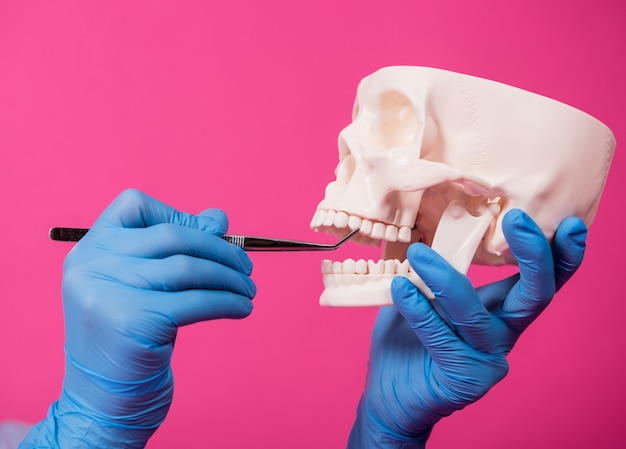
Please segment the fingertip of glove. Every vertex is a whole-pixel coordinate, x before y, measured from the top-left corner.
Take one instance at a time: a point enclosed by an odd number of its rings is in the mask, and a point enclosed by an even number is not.
[[[237,256],[239,260],[240,264],[238,270],[247,276],[251,276],[253,269],[253,265],[252,261],[247,253],[243,249],[236,247],[235,251],[237,252]]]
[[[407,250],[407,258],[412,265],[427,262],[433,258],[434,251],[426,245],[422,243],[412,243]]]
[[[545,253],[550,251],[550,246],[546,237],[541,229],[531,217],[523,211],[519,209],[512,209],[503,218],[502,228],[505,238],[509,245],[514,256],[518,259],[518,263],[522,263],[521,259],[534,258],[540,253],[545,255]]]
[[[433,279],[448,271],[449,263],[438,253],[430,247],[423,243],[414,243],[407,249],[407,258],[412,268],[420,277],[426,281],[426,278],[433,280]]]
[[[405,307],[408,302],[414,297],[417,292],[417,288],[410,282],[410,280],[402,276],[398,276],[393,279],[391,285],[391,290],[392,298],[394,303],[401,308]]]
[[[506,233],[510,229],[524,230],[528,231],[533,230],[536,226],[530,216],[520,209],[512,209],[507,212],[503,218],[502,224],[503,230]]]
[[[240,297],[236,303],[231,305],[230,313],[227,314],[227,317],[233,319],[243,319],[247,317],[252,313],[254,306],[250,298]]]
[[[252,312],[254,307],[251,299],[245,296],[237,294],[228,294],[227,296],[221,297],[222,301],[215,301],[208,315],[203,319],[218,319],[225,318],[238,320],[248,317]]]
[[[410,287],[413,285],[406,277],[400,276],[396,276],[398,277],[393,278],[391,284],[392,291],[396,291],[399,294],[404,294],[409,291]]]
[[[239,316],[239,318],[245,318],[249,316],[252,313],[254,306],[252,301],[244,301],[242,304],[241,308],[241,312]]]
[[[255,283],[250,278],[249,280],[249,297],[251,300],[256,296],[257,292],[257,288]]]
[[[228,219],[226,213],[220,209],[213,208],[211,209],[206,209],[198,214],[197,219],[199,229],[219,235],[224,235],[228,228]]]
[[[400,276],[393,279],[391,287],[392,291],[392,296],[393,302],[400,313],[412,327],[416,326],[421,320],[426,309],[424,308],[427,301],[419,292],[416,286],[412,284],[410,280],[404,277]]]
[[[558,232],[563,233],[566,238],[570,239],[573,243],[582,248],[586,248],[586,241],[588,230],[583,220],[578,217],[569,217],[563,221],[559,227]]]

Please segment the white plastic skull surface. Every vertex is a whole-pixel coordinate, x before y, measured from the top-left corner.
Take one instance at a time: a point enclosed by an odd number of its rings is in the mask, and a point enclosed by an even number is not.
[[[352,121],[339,135],[339,163],[335,171],[336,180],[328,184],[324,198],[319,204],[311,223],[313,229],[343,236],[351,229],[360,228],[358,239],[363,243],[385,242],[381,261],[348,260],[341,262],[322,261],[324,288],[320,301],[322,305],[351,306],[391,304],[390,285],[392,277],[405,275],[428,293],[422,282],[409,267],[405,255],[409,244],[418,240],[430,245],[462,272],[466,272],[471,262],[493,265],[514,263],[501,229],[502,216],[512,208],[522,209],[530,215],[550,239],[563,218],[574,215],[591,225],[597,209],[615,147],[615,138],[606,126],[586,113],[555,100],[494,81],[433,68],[399,66],[384,68],[364,78],[358,86]]]

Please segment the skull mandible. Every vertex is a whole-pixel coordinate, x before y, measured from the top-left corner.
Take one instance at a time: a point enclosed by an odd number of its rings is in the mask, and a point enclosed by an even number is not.
[[[385,243],[383,259],[335,262],[327,260],[321,262],[325,288],[320,301],[325,306],[391,305],[390,282],[397,275],[407,276],[430,296],[428,289],[406,262],[406,250],[411,242],[422,241],[440,253],[459,271],[466,273],[471,262],[492,265],[515,263],[502,233],[501,222],[505,213],[513,208],[522,209],[531,216],[550,239],[563,218],[577,215],[590,227],[596,212],[615,147],[615,138],[606,126],[586,113],[555,100],[494,81],[433,68],[398,66],[384,68],[364,78],[358,86],[352,121],[339,135],[339,163],[335,171],[336,179],[328,184],[324,198],[319,204],[311,223],[311,228],[341,236],[356,228],[360,229],[358,240],[362,243]]]

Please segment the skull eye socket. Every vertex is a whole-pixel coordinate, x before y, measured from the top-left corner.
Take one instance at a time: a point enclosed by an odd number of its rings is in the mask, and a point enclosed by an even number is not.
[[[372,128],[373,140],[381,145],[382,150],[405,145],[412,141],[418,132],[418,114],[411,101],[404,95],[395,91],[384,92],[379,98],[378,107],[378,120],[376,120]]]

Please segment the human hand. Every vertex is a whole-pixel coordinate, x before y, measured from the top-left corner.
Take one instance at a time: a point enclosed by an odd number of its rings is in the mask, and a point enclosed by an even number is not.
[[[221,238],[227,230],[227,219],[222,211],[214,209],[195,215],[180,212],[134,189],[121,194],[103,213],[91,229],[67,256],[64,265],[63,294],[66,334],[66,372],[61,398],[51,406],[48,417],[31,432],[21,447],[142,447],[166,416],[173,396],[173,380],[170,362],[178,327],[201,321],[222,318],[243,318],[251,312],[256,287],[250,278],[252,263],[244,251]]]
[[[553,249],[536,224],[521,210],[512,210],[503,219],[503,232],[519,266],[519,274],[475,290],[467,277],[458,272],[430,248],[422,244],[411,245],[407,254],[410,264],[430,289],[456,329],[455,333],[435,311],[424,295],[406,278],[395,278],[392,284],[392,295],[395,306],[381,308],[373,331],[366,388],[358,407],[357,419],[350,435],[348,448],[423,448],[434,424],[442,418],[476,401],[507,374],[508,368],[506,357],[521,334],[549,303],[555,293],[574,273],[582,261],[585,245],[586,227],[579,218],[568,218],[559,227],[554,237]]]

